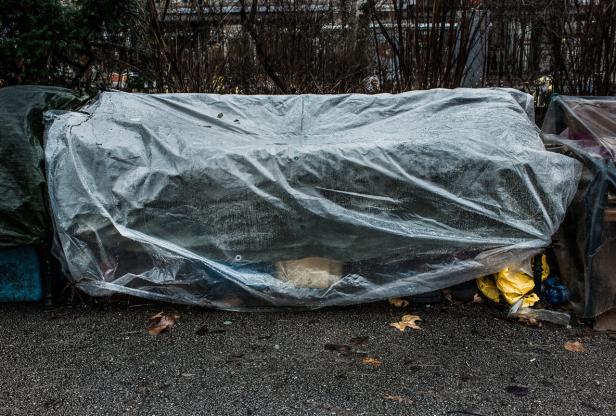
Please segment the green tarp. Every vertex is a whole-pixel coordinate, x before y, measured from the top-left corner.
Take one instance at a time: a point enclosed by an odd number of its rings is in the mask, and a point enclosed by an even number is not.
[[[44,86],[14,86],[0,89],[0,248],[42,243],[48,238],[51,228],[49,216],[46,208],[45,181],[43,170],[43,150],[42,146],[43,126],[43,112],[52,109],[62,110],[75,108],[84,101],[84,97],[64,88]]]

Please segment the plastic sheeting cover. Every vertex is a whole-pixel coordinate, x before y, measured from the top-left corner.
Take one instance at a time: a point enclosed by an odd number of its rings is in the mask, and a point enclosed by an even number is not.
[[[194,94],[149,95],[106,92],[81,112],[57,115],[48,130],[46,153],[51,201],[61,255],[72,279],[88,294],[99,296],[117,292],[148,298],[237,310],[277,307],[317,308],[329,305],[358,303],[431,291],[498,271],[511,262],[520,262],[549,244],[575,191],[580,168],[575,159],[545,151],[536,128],[511,93],[500,90],[459,89],[422,91],[393,95],[335,95],[251,96]]]
[[[616,158],[616,97],[584,97],[555,95],[552,99],[542,126],[542,131],[547,134],[558,134],[564,139],[575,140],[579,145],[591,152],[608,156],[612,158]]]
[[[51,222],[47,211],[45,178],[43,172],[43,112],[49,109],[61,109],[74,108],[83,103],[84,99],[72,91],[63,88],[44,86],[14,86],[0,89],[0,165],[0,248],[6,248],[32,244],[41,244],[49,242],[51,238]]]
[[[616,276],[614,272],[616,265],[616,223],[613,213],[616,206],[616,97],[583,97],[557,96],[552,99],[543,124],[544,138],[550,149],[572,157],[582,162],[584,167],[578,191],[556,236],[554,246],[562,278],[571,290],[571,300],[575,307],[577,315],[586,318],[593,318],[616,307]]]

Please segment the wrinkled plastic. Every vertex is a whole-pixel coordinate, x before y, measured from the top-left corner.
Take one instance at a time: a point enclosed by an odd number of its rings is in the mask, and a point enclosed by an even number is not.
[[[535,127],[515,97],[505,90],[460,89],[413,92],[396,95],[250,96],[194,94],[147,95],[107,92],[79,112],[56,115],[47,132],[46,154],[51,205],[58,235],[58,252],[76,286],[93,296],[123,293],[147,298],[237,310],[277,307],[317,308],[330,305],[351,304],[429,292],[486,275],[532,256],[550,242],[575,191],[580,168],[575,160],[545,150]]]
[[[476,279],[476,283],[478,288],[483,295],[490,300],[496,303],[500,303],[500,291],[497,286],[493,276],[482,276]]]
[[[533,292],[535,288],[534,278],[529,275],[525,264],[520,265],[512,265],[500,271],[493,276],[484,276],[477,279],[477,286],[484,296],[496,303],[500,302],[501,298],[505,300],[508,304],[512,305],[522,299],[522,307],[531,307],[541,299]],[[542,282],[546,279],[551,272],[547,263],[547,259],[544,254],[542,257]],[[532,259],[530,263],[532,268]]]
[[[579,188],[563,223],[555,237],[554,247],[560,268],[560,276],[571,291],[571,299],[577,315],[584,318],[593,318],[616,307],[616,279],[614,273],[616,266],[616,224],[613,214],[616,208],[616,97],[583,97],[557,96],[552,99],[542,128],[544,140],[551,150],[578,159],[584,166]]]
[[[616,97],[583,97],[554,95],[551,101],[542,126],[542,131],[547,134],[555,134],[564,139],[573,140],[582,148],[592,153],[613,158],[616,156]]]
[[[513,304],[508,313],[508,318],[513,318],[534,323],[543,322],[547,322],[558,325],[565,326],[569,325],[571,317],[568,313],[559,311],[544,309],[537,309],[529,308],[524,306],[524,300],[520,299],[514,304]]]
[[[529,307],[534,305],[539,299],[537,295],[532,292],[534,288],[534,282],[532,277],[526,274],[513,269],[507,268],[497,274],[495,281],[496,285],[502,296],[508,304],[512,304],[521,299],[523,307]]]
[[[588,150],[576,141],[563,139],[554,135],[545,135],[546,143],[553,151],[573,157],[583,163],[584,167],[578,191],[572,202],[562,225],[555,236],[554,249],[560,269],[560,276],[571,292],[571,301],[575,307],[576,315],[585,318],[593,318],[616,307],[616,279],[613,274],[616,267],[616,223],[608,217],[609,195],[616,195],[616,165],[613,159]]]

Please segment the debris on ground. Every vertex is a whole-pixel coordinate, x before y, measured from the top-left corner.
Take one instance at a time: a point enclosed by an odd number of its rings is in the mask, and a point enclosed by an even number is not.
[[[362,363],[373,367],[380,367],[383,361],[375,357],[369,356],[363,356],[361,360]]]
[[[349,340],[349,344],[352,345],[357,346],[366,344],[369,340],[369,336],[357,336],[359,337],[354,337]]]
[[[344,344],[328,343],[324,344],[324,348],[329,351],[337,352],[339,355],[351,358],[357,360],[364,365],[376,368],[380,367],[382,363],[382,359],[369,355],[369,353],[365,351],[356,350],[355,347],[367,343],[369,337],[365,336],[366,337],[359,337],[351,338],[348,344]]]
[[[352,350],[351,346],[343,344],[338,344],[328,343],[324,345],[324,348],[329,351],[335,351],[343,355],[345,355],[349,354]]]
[[[388,400],[395,401],[402,404],[413,404],[414,402],[413,400],[407,397],[396,395],[385,395],[383,399]]]
[[[402,332],[404,332],[406,328],[410,328],[416,330],[423,330],[416,322],[421,321],[420,317],[416,315],[407,314],[402,316],[401,320],[398,322],[390,323],[390,326],[397,329]]]
[[[574,352],[585,352],[586,350],[583,344],[578,340],[574,341],[569,341],[565,342],[564,347],[567,351]]]
[[[388,301],[390,305],[391,305],[398,308],[403,308],[408,306],[410,301],[398,298],[390,298]]]
[[[522,306],[524,303],[524,299],[519,299],[511,308],[508,314],[508,318],[513,318],[526,323],[532,326],[539,326],[542,321],[564,326],[569,326],[570,316],[568,313],[545,309],[534,309]]]
[[[210,329],[207,325],[203,325],[198,329],[194,332],[198,335],[203,336],[209,334],[213,334],[223,333],[227,332],[223,329]]]
[[[179,319],[179,315],[167,314],[162,311],[148,318],[148,323],[147,330],[150,335],[158,335],[163,332],[171,328],[175,325],[176,320]]]

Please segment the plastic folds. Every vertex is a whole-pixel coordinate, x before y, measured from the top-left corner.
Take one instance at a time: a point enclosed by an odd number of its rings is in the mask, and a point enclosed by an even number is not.
[[[575,192],[581,166],[574,159],[544,150],[538,131],[516,99],[506,90],[427,90],[396,95],[348,95],[248,96],[193,94],[149,95],[105,92],[81,111],[56,115],[47,132],[46,155],[51,206],[57,231],[59,253],[72,280],[89,295],[101,296],[116,292],[154,299],[237,310],[277,307],[317,308],[330,305],[359,303],[432,291],[496,272],[530,257],[549,244]]]
[[[571,291],[571,299],[577,315],[584,318],[593,318],[616,307],[616,277],[614,273],[616,266],[616,173],[616,97],[585,97],[555,96],[551,102],[542,127],[545,142],[549,149],[579,160],[584,165],[578,191],[556,236],[554,247],[560,269],[561,277]]]

